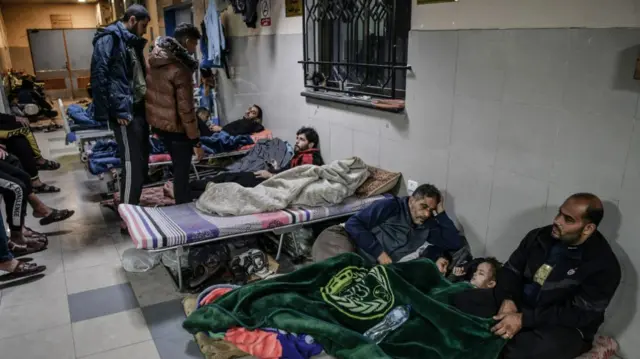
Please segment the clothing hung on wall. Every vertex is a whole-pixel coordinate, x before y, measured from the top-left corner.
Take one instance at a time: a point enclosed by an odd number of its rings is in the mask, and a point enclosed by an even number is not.
[[[243,14],[243,20],[248,28],[256,28],[256,24],[258,19],[257,9],[259,0],[231,0],[232,5],[235,13]]]

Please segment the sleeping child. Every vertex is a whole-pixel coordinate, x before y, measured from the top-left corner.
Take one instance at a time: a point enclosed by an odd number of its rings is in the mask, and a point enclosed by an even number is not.
[[[491,288],[495,287],[496,283],[497,272],[501,269],[502,265],[495,257],[488,257],[486,258],[478,258],[459,266],[455,267],[452,272],[453,280],[451,281],[459,281],[463,280],[468,282],[477,288]]]

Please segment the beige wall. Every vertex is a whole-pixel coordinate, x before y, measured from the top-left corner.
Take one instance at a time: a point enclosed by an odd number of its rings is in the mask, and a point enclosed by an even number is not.
[[[18,70],[24,70],[33,74],[33,67],[29,47],[27,33],[27,29],[51,29],[50,14],[70,14],[72,19],[73,28],[95,28],[97,24],[96,4],[29,4],[28,6],[16,4],[9,5],[2,5],[1,9],[3,14],[11,59],[14,68]]]

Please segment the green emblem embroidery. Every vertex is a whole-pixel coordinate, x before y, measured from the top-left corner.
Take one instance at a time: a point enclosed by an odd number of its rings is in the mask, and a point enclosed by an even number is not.
[[[395,300],[389,281],[386,270],[384,266],[377,266],[369,270],[353,266],[350,266],[342,270],[331,279],[325,286],[320,289],[323,299],[344,314],[354,319],[367,320],[384,317],[387,313],[393,307]]]

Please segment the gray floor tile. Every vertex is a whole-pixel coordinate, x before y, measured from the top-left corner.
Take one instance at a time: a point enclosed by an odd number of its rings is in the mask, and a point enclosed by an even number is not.
[[[154,339],[157,349],[161,359],[200,359],[204,358],[195,340],[191,337],[188,341],[183,338],[170,338]]]
[[[162,265],[158,265],[148,272],[140,273],[127,273],[127,276],[133,288],[141,307],[144,307],[177,299],[181,299],[186,295],[177,291],[176,286],[166,270]]]
[[[79,322],[72,324],[72,328],[76,353],[77,358],[79,358],[127,346],[152,340],[140,308],[123,312]],[[135,357],[123,357],[129,359],[138,359]]]
[[[32,359],[75,359],[74,347],[71,326],[68,324],[25,335],[22,335],[6,339],[0,340],[0,351],[2,358],[11,359],[25,358]]]
[[[12,337],[20,335],[34,333],[42,330],[59,326],[70,323],[68,304],[66,299],[52,301],[44,298],[43,300],[30,304],[25,305],[0,307],[0,339]]]
[[[145,342],[139,343],[119,348],[96,354],[84,357],[81,359],[120,359],[124,358],[129,359],[160,359],[155,345],[153,341],[147,341]]]
[[[170,301],[141,308],[153,338],[184,338],[186,341],[194,337],[182,328],[182,324],[186,318],[180,299]]]
[[[68,300],[72,323],[130,310],[139,307],[138,302],[132,289],[130,284],[126,283],[93,290],[69,295]]]

